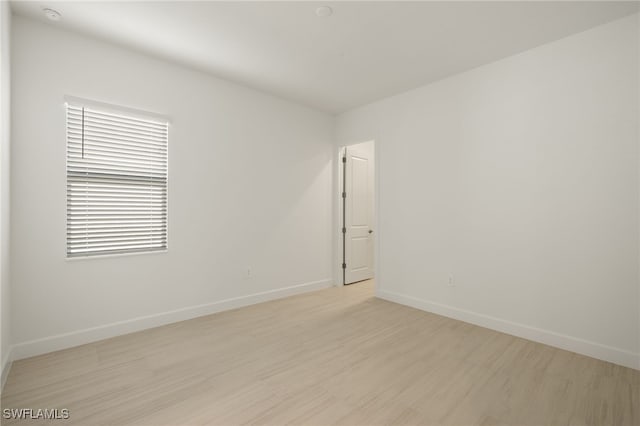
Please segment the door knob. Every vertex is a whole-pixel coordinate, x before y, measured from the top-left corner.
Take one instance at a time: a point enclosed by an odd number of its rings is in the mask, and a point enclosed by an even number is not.
[[[369,234],[373,233],[373,230],[370,229],[368,232]]]

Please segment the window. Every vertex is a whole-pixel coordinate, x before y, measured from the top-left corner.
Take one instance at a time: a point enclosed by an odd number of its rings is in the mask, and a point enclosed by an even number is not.
[[[106,106],[90,106],[87,102],[67,100],[67,240],[66,249],[67,257],[74,257],[165,250],[167,246],[167,235],[168,121],[125,110],[120,111]]]

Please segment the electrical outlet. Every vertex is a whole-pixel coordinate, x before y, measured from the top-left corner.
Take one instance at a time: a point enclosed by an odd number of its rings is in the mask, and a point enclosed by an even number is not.
[[[449,275],[448,280],[448,286],[453,287],[455,287],[454,275]]]
[[[252,271],[251,267],[247,267],[245,271],[245,279],[251,279],[252,277]]]

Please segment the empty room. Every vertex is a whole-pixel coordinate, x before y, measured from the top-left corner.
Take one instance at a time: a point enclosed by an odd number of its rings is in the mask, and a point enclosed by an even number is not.
[[[640,1],[114,1],[0,0],[0,425],[259,425],[640,426]]]

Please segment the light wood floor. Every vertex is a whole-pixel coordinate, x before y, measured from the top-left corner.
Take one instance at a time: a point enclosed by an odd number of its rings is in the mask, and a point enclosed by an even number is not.
[[[372,281],[341,288],[334,288],[191,320],[15,362],[9,376],[2,399],[2,408],[69,408],[70,419],[50,422],[56,425],[233,425],[237,424],[364,425],[640,425],[640,372],[374,298]],[[25,424],[29,422],[4,420],[2,424]]]

